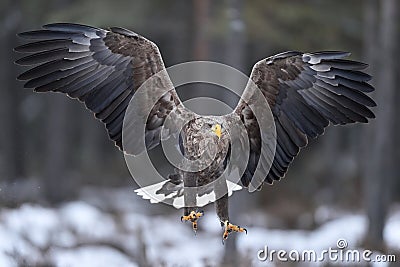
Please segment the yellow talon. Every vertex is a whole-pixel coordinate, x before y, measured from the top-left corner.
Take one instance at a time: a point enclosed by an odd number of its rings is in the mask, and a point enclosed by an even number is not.
[[[223,224],[224,226],[223,241],[227,239],[229,234],[233,231],[234,232],[245,232],[247,235],[247,231],[246,229],[236,225],[229,223],[229,221],[224,221]]]
[[[191,211],[189,215],[185,215],[181,217],[181,221],[188,221],[192,222],[192,227],[195,232],[197,231],[198,227],[197,220],[201,217],[203,216],[203,212],[199,212]]]

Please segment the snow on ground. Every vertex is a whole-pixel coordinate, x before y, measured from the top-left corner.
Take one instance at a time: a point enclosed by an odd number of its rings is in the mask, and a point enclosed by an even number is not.
[[[84,236],[88,238],[106,239],[112,237],[117,231],[115,223],[111,215],[105,213],[101,211],[95,207],[88,204],[82,201],[75,201],[77,202],[72,202],[65,205],[59,209],[59,213],[62,219],[63,223],[78,235],[80,236]]]
[[[51,261],[58,266],[92,266],[103,267],[118,266],[135,267],[139,265],[131,261],[128,257],[112,248],[99,246],[87,246],[72,250],[58,249],[54,249],[51,253]]]
[[[389,218],[386,226],[384,230],[384,238],[387,242],[388,246],[393,248],[396,250],[400,250],[400,212],[396,212]]]
[[[0,267],[25,265],[86,266],[141,266],[145,264],[152,266],[216,266],[222,258],[224,248],[221,242],[222,230],[212,207],[205,210],[205,217],[201,218],[197,235],[194,234],[189,223],[180,223],[181,212],[161,206],[150,206],[134,196],[130,190],[116,190],[106,193],[84,194],[80,201],[69,202],[57,208],[44,207],[34,204],[24,204],[16,209],[0,209]],[[359,249],[359,245],[366,231],[367,223],[364,215],[339,212],[337,217],[327,218],[326,214],[333,214],[320,209],[316,213],[324,223],[318,228],[312,231],[300,230],[277,230],[264,228],[259,226],[248,227],[248,235],[238,235],[238,247],[242,257],[251,258],[253,266],[275,266],[269,262],[262,262],[257,259],[257,252],[266,246],[270,249],[296,250],[300,251],[313,249],[317,252],[330,247],[337,249],[337,240],[344,239],[348,242],[348,249]],[[388,219],[384,234],[387,244],[395,251],[400,250],[400,209],[396,209]],[[164,215],[158,211],[164,209]],[[264,217],[260,214],[254,217]]]
[[[362,239],[366,229],[366,221],[363,215],[348,215],[338,219],[330,221],[313,231],[297,230],[271,230],[263,228],[252,228],[249,232],[248,237],[244,236],[239,236],[239,247],[241,250],[248,251],[253,255],[257,255],[258,251],[268,246],[269,250],[284,250],[288,252],[292,250],[300,251],[313,250],[319,255],[321,251],[330,248],[337,249],[337,241],[341,239],[347,240],[348,248],[353,249],[357,248]],[[257,265],[258,261],[257,257],[254,257],[253,264]]]

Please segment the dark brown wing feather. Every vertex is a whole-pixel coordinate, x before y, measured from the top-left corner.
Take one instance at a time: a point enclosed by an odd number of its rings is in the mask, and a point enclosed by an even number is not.
[[[308,138],[315,138],[323,133],[329,122],[335,125],[359,122],[368,122],[368,118],[375,118],[369,107],[375,106],[375,102],[365,94],[374,90],[372,86],[367,83],[371,77],[361,71],[368,66],[363,63],[342,59],[350,53],[336,52],[322,52],[314,53],[286,52],[257,62],[252,71],[251,78],[259,88],[269,104],[274,117],[277,138],[276,149],[271,167],[265,180],[268,184],[284,176],[290,164],[301,148],[307,145]],[[259,125],[254,115],[246,102],[241,100],[234,112],[239,115],[247,130],[250,143],[250,159],[245,172],[242,177],[242,182],[246,187],[250,183],[260,157],[260,148],[261,142]]]
[[[43,26],[43,30],[32,31],[19,34],[22,38],[30,40],[30,42],[16,48],[15,51],[30,54],[16,61],[17,64],[32,67],[17,78],[26,81],[24,87],[33,89],[37,92],[46,92],[51,91],[64,93],[83,102],[89,110],[95,113],[96,118],[102,121],[106,126],[109,136],[121,150],[122,148],[122,126],[126,109],[134,93],[149,77],[165,69],[160,53],[156,45],[138,34],[122,28],[111,27],[110,31],[102,29],[78,24],[58,23]],[[175,90],[165,88],[156,90],[165,90],[165,94],[157,103],[151,111],[147,121],[146,130],[146,147],[151,148],[158,144],[160,139],[160,126],[170,111],[180,104]],[[133,151],[136,155],[142,151]]]

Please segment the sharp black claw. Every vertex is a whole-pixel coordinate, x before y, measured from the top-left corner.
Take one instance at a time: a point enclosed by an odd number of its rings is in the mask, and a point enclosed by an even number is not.
[[[247,236],[247,229],[245,228],[243,228],[246,234]]]
[[[182,215],[180,219],[181,221],[182,223],[183,221],[183,217]]]

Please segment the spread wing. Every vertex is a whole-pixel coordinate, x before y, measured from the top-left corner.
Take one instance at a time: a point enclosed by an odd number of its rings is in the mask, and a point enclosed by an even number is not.
[[[17,78],[26,81],[24,87],[33,89],[37,92],[61,92],[84,103],[86,107],[94,113],[96,118],[104,123],[110,138],[122,150],[122,130],[124,117],[129,103],[136,90],[151,76],[165,70],[164,64],[158,48],[154,43],[131,31],[121,28],[114,27],[109,30],[77,24],[61,23],[44,25],[42,30],[20,33],[19,36],[30,41],[26,44],[18,47],[14,51],[30,54],[16,61],[15,63],[32,67]],[[159,144],[161,127],[166,117],[173,109],[182,108],[181,103],[167,74],[162,85],[146,90],[144,99],[150,101],[153,94],[162,95],[151,110],[146,122],[146,147],[150,148]],[[134,154],[138,154],[142,151],[133,151]],[[144,101],[143,106],[150,104]]]
[[[323,133],[325,128],[331,123],[335,125],[359,122],[367,123],[369,118],[374,118],[373,112],[368,108],[376,105],[374,101],[365,94],[374,91],[373,87],[367,83],[371,77],[360,71],[368,67],[364,63],[343,59],[350,53],[336,52],[302,53],[297,52],[286,52],[262,60],[255,64],[251,74],[251,78],[261,91],[271,109],[276,129],[276,148],[271,167],[264,182],[272,184],[274,180],[278,180],[285,175],[289,165],[302,147],[306,146],[309,138],[315,138]],[[241,180],[245,187],[249,185],[260,157],[261,145],[260,129],[256,119],[248,104],[241,98],[234,112],[239,116],[246,128],[250,144],[249,162]],[[243,94],[249,94],[247,87]],[[268,156],[262,155],[261,160]]]

